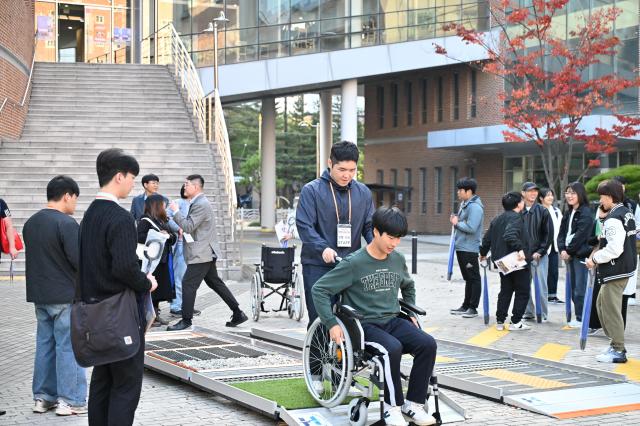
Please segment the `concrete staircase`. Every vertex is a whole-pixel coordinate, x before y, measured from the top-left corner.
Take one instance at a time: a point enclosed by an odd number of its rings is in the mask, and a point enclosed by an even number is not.
[[[231,243],[231,221],[228,215],[228,202],[222,185],[223,177],[216,175],[222,160],[210,145],[201,143],[194,129],[191,115],[168,67],[159,65],[136,65],[36,63],[34,72],[33,87],[26,124],[20,142],[5,142],[0,145],[0,195],[10,207],[15,225],[20,233],[26,220],[46,204],[46,185],[53,176],[66,173],[79,183],[81,192],[75,217],[79,222],[98,189],[95,161],[99,152],[107,148],[118,147],[135,156],[141,167],[136,186],[123,206],[128,209],[132,197],[143,192],[139,177],[148,173],[154,173],[160,177],[160,193],[171,199],[179,198],[179,190],[187,174],[199,173],[205,178],[205,191],[217,214],[218,237],[221,247],[219,270],[229,271],[234,250]],[[16,272],[24,271],[24,253],[14,265]],[[0,265],[0,274],[6,273],[9,263],[5,254]]]

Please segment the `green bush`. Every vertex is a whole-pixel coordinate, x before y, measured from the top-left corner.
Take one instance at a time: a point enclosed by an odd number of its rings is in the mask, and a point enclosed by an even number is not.
[[[627,197],[635,201],[638,201],[638,194],[640,191],[640,165],[625,165],[600,174],[590,179],[585,185],[590,200],[597,200],[599,197],[596,191],[599,183],[605,180],[610,179],[615,176],[622,176],[626,179],[627,183],[625,187]]]

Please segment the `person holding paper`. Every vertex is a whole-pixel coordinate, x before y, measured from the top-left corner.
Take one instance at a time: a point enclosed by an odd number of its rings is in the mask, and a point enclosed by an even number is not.
[[[225,323],[226,327],[234,327],[248,320],[247,316],[240,308],[236,299],[224,282],[218,275],[216,264],[217,260],[215,234],[215,220],[212,206],[203,192],[204,180],[201,175],[195,174],[187,177],[185,183],[185,195],[190,199],[190,207],[187,217],[183,216],[177,203],[172,202],[169,207],[174,213],[173,220],[182,229],[185,246],[184,255],[187,265],[187,269],[183,278],[182,287],[182,319],[177,323],[168,327],[167,331],[179,331],[191,327],[197,290],[203,280],[225,302],[232,312],[231,319]]]
[[[509,192],[502,197],[502,204],[505,211],[493,220],[483,238],[480,250],[480,261],[485,261],[490,250],[494,261],[515,252],[519,261],[525,260],[524,229],[524,221],[521,213],[524,208],[523,194],[516,192]],[[530,273],[528,265],[523,268],[515,270],[507,274],[500,272],[501,288],[498,297],[496,316],[497,322],[496,329],[500,331],[504,330],[504,324],[508,314],[508,310],[513,295],[515,292],[511,320],[510,331],[527,330],[531,328],[522,318],[530,296]]]
[[[167,325],[168,321],[160,318],[159,313],[159,303],[162,301],[171,301],[175,296],[175,290],[172,288],[169,265],[169,254],[171,247],[176,241],[176,236],[169,229],[165,205],[164,197],[158,194],[152,194],[144,202],[144,212],[137,226],[138,243],[145,244],[149,231],[152,229],[169,235],[169,239],[165,242],[163,251],[158,264],[153,274],[158,283],[158,288],[152,294],[153,305],[156,313],[156,318],[153,326]]]

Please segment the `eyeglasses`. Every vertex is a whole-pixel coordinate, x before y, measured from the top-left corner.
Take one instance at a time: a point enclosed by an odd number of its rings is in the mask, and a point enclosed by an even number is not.
[[[577,195],[577,193],[573,191],[567,191],[563,194],[565,194],[565,196],[570,196]]]

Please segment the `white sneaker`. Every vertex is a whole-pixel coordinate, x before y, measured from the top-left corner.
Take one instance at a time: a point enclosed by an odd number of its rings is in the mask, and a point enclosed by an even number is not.
[[[324,393],[324,389],[325,390],[323,381],[320,379],[316,379],[318,380],[312,380],[312,387],[314,391],[317,395],[321,395]]]
[[[573,328],[581,328],[582,324],[582,322],[581,321],[573,320],[567,324],[568,327]]]
[[[56,415],[61,416],[68,416],[76,414],[85,414],[89,411],[86,406],[73,406],[69,404],[61,398],[58,402],[56,409]]]
[[[521,320],[520,322],[513,324],[512,323],[509,327],[509,331],[529,330],[531,329],[531,326],[527,325],[526,322],[525,322]]]
[[[400,406],[390,406],[385,410],[383,418],[386,425],[391,426],[408,426],[408,424],[405,420]]]
[[[51,409],[55,408],[57,404],[54,402],[49,401],[41,399],[36,399],[35,402],[33,409],[33,412],[38,413],[45,413]]]
[[[413,402],[407,400],[403,406],[401,410],[406,420],[418,426],[423,426],[432,425],[436,423],[436,419],[425,411],[424,405]]]
[[[496,330],[500,331],[504,331],[505,329],[504,323],[503,322],[500,322],[496,323]]]
[[[610,346],[606,352],[596,356],[596,361],[604,363],[626,363],[627,361],[626,353],[623,351],[616,351]]]

